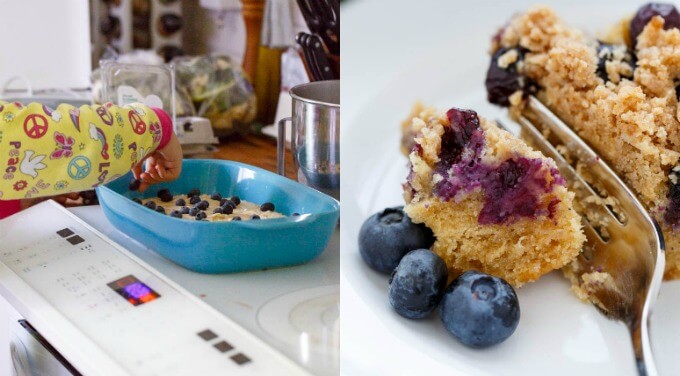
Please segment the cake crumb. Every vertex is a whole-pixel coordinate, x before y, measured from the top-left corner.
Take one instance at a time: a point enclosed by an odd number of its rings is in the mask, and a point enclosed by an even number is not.
[[[502,55],[498,58],[498,66],[503,69],[505,69],[509,67],[509,66],[517,61],[519,57],[518,51],[514,49],[508,51]]]

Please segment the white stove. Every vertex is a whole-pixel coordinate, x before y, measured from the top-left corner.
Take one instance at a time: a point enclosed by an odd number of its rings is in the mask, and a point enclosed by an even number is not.
[[[70,212],[49,201],[15,215],[0,223],[0,293],[26,321],[21,323],[29,332],[34,331],[81,373],[87,375],[164,375],[211,374],[258,375],[337,374],[339,369],[338,277],[339,247],[337,233],[321,257],[306,265],[255,272],[219,275],[198,274],[179,267],[114,229],[105,218],[99,207],[75,208]]]

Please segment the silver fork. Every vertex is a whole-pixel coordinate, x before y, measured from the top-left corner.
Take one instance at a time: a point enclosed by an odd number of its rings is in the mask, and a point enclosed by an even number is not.
[[[660,228],[634,194],[613,171],[582,139],[535,97],[531,96],[519,119],[523,137],[547,156],[553,159],[579,202],[584,203],[590,202],[581,214],[584,230],[587,240],[583,250],[575,261],[576,276],[582,285],[584,276],[588,279],[595,275],[606,278],[600,283],[590,282],[586,288],[591,301],[607,318],[623,321],[627,326],[631,336],[639,375],[657,376],[649,335],[649,317],[661,285],[665,265],[664,242]],[[556,145],[564,145],[570,153],[566,159],[558,150]],[[500,126],[508,128],[499,121]],[[612,278],[605,277],[607,272]]]

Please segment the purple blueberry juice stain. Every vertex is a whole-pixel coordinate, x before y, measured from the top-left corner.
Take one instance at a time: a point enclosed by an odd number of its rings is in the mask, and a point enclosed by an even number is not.
[[[412,152],[416,152],[417,155],[422,157],[423,149],[421,145],[417,143],[414,143],[411,149]]]
[[[664,213],[663,219],[671,226],[673,230],[677,230],[680,226],[680,202],[670,202]]]
[[[478,179],[473,178],[485,173],[479,169],[481,154],[484,144],[484,135],[479,123],[479,119],[475,111],[452,108],[447,113],[451,125],[444,128],[444,132],[441,137],[440,160],[435,166],[435,173],[446,178],[435,185],[435,193],[446,201],[453,199],[458,192],[462,190],[468,192],[478,187]]]
[[[673,230],[677,230],[680,226],[680,184],[673,184],[673,180],[677,180],[680,175],[676,171],[671,171],[671,175],[675,175],[676,179],[669,179],[669,191],[667,195],[669,201],[665,208],[663,216],[664,221],[671,226]]]
[[[471,159],[467,152],[470,152],[476,156],[480,153],[484,145],[484,138],[483,131],[480,126],[478,116],[475,111],[452,108],[446,113],[451,125],[445,128],[444,133],[441,137],[440,164],[449,165],[461,159]]]
[[[554,199],[549,203],[548,208],[548,217],[552,219],[554,218],[557,211],[558,206],[561,201],[558,199]],[[555,183],[562,185],[566,185],[566,183],[562,184],[558,182]]]
[[[478,217],[479,224],[498,224],[511,223],[522,217],[534,218],[543,215],[554,217],[559,200],[555,199],[546,206],[540,200],[541,196],[553,190],[554,185],[566,185],[565,181],[554,167],[550,171],[551,179],[548,179],[543,169],[542,160],[519,157],[509,159],[496,166],[484,163],[481,159],[485,141],[483,131],[479,124],[479,118],[474,111],[452,108],[447,114],[451,125],[446,127],[442,136],[439,161],[435,166],[435,172],[444,178],[434,186],[434,193],[444,201],[459,200],[466,194],[480,188],[484,194],[484,205]],[[409,175],[409,182],[413,176],[412,171]]]
[[[534,218],[542,215],[546,215],[552,218],[556,209],[555,201],[551,202],[546,210],[541,204],[540,197],[544,194],[551,192],[557,180],[548,181],[543,171],[541,159],[531,159],[520,157],[519,158],[506,160],[488,174],[482,183],[485,191],[485,199],[484,206],[478,218],[479,224],[492,224],[511,223],[522,217]]]
[[[506,23],[503,27],[499,28],[492,38],[492,42],[499,45],[500,44],[504,34],[506,30],[509,25],[509,23]]]
[[[410,195],[411,198],[415,197],[416,193],[416,191],[413,187],[411,183],[414,177],[414,173],[412,165],[409,164],[409,174],[408,174],[406,183],[404,185],[404,190],[409,189]]]

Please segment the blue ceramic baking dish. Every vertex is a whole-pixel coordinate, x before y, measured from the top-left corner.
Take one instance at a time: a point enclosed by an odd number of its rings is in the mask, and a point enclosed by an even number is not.
[[[303,264],[317,257],[325,248],[336,226],[339,215],[339,203],[330,197],[294,181],[262,169],[236,162],[213,160],[185,160],[180,178],[173,182],[153,186],[143,193],[128,191],[128,185],[132,178],[131,173],[97,189],[100,203],[107,218],[117,229],[140,242],[164,257],[188,269],[202,273],[226,273]],[[195,221],[179,219],[158,213],[132,201],[132,197],[147,198],[154,197],[160,188],[167,188],[174,194],[184,194],[194,188],[198,188],[204,193],[220,192],[224,197],[237,196],[244,200],[256,203],[273,202],[276,206],[276,210],[287,216],[296,212],[302,216],[254,221],[220,222]]]

